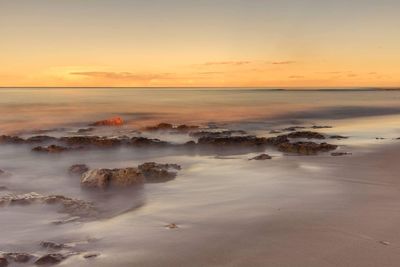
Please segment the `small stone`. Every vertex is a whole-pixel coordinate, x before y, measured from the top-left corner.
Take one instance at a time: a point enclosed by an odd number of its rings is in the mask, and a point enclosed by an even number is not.
[[[267,154],[266,154],[261,154],[257,156],[250,159],[251,160],[268,160],[273,158],[269,155]]]
[[[87,259],[92,258],[94,258],[100,256],[100,255],[99,253],[91,252],[89,253],[87,253],[82,256]]]
[[[179,228],[177,224],[173,223],[169,223],[171,224],[165,225],[166,228],[171,229],[175,229]]]

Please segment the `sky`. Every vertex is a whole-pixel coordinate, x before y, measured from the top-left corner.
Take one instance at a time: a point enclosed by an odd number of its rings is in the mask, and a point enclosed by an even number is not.
[[[94,87],[98,86],[157,87],[400,87],[400,0],[191,0],[0,0],[0,86],[55,86]]]

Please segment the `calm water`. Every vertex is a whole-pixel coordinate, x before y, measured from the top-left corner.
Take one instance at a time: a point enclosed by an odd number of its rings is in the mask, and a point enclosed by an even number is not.
[[[0,89],[0,130],[4,133],[19,133],[32,136],[32,130],[54,129],[46,133],[52,135],[74,135],[78,129],[96,120],[118,115],[127,120],[127,126],[95,130],[94,134],[108,135],[137,134],[134,130],[159,122],[206,124],[213,122],[224,128],[244,129],[260,136],[270,136],[269,131],[291,125],[330,125],[334,128],[318,130],[330,134],[350,135],[348,140],[328,140],[341,146],[339,150],[352,152],[353,156],[348,158],[332,157],[328,154],[306,157],[285,155],[273,149],[249,153],[233,153],[228,157],[217,157],[213,154],[178,153],[157,149],[136,150],[127,148],[103,151],[74,152],[57,155],[39,155],[31,152],[28,145],[6,145],[0,147],[0,168],[12,175],[0,177],[0,185],[9,188],[0,194],[36,192],[46,195],[57,194],[93,201],[113,215],[96,221],[53,225],[52,221],[65,217],[51,208],[39,205],[0,208],[0,251],[23,251],[39,255],[45,252],[39,247],[40,241],[78,242],[83,250],[102,253],[100,257],[88,261],[79,255],[67,259],[61,266],[159,266],[250,266],[264,266],[265,254],[274,249],[278,254],[282,247],[278,243],[285,239],[286,231],[281,230],[281,226],[295,221],[294,227],[315,221],[318,216],[336,211],[343,212],[349,186],[340,180],[373,179],[377,175],[369,175],[363,160],[353,160],[371,151],[378,145],[396,142],[393,138],[400,137],[400,91],[282,91],[248,90],[116,89],[50,89]],[[143,188],[124,194],[105,195],[100,201],[80,188],[79,178],[72,178],[66,172],[73,163],[86,163],[92,168],[112,168],[136,166],[147,161],[181,164],[182,169],[175,180],[160,184],[146,184]],[[142,133],[148,136],[179,143],[190,139],[187,135]],[[272,160],[264,162],[248,161],[261,152],[265,152],[273,156]],[[166,229],[165,224],[178,223],[179,229]],[[304,238],[298,238],[299,244],[304,244]],[[375,136],[388,138],[376,141]],[[361,169],[366,171],[362,175],[357,172]],[[344,173],[337,177],[338,169]],[[310,258],[315,257],[311,250]]]

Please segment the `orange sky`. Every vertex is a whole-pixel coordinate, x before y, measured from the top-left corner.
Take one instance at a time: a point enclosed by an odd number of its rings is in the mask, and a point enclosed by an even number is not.
[[[400,33],[399,1],[387,0],[320,1],[312,0],[253,1],[235,0],[204,1],[162,0],[141,1],[137,0],[98,1],[4,0],[0,2],[0,86],[153,86],[284,87],[367,87],[371,86],[400,87]]]

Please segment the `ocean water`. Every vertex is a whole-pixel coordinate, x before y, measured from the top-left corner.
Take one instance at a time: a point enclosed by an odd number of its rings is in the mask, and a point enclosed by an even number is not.
[[[193,124],[224,129],[242,129],[259,136],[274,136],[269,132],[289,126],[333,126],[329,128],[315,130],[324,133],[346,135],[349,139],[328,141],[339,145],[339,151],[352,152],[351,156],[333,157],[328,153],[315,156],[287,155],[270,148],[260,151],[214,151],[202,154],[153,148],[138,149],[126,148],[107,150],[91,150],[50,155],[33,153],[29,145],[0,145],[0,168],[8,174],[0,177],[0,185],[8,188],[0,194],[36,192],[45,195],[57,194],[92,201],[108,213],[99,220],[55,225],[51,222],[66,217],[53,207],[38,205],[0,207],[0,251],[32,253],[39,256],[46,252],[40,245],[41,240],[76,244],[81,251],[101,253],[96,259],[84,259],[81,254],[69,257],[60,266],[250,266],[265,266],[265,255],[270,254],[270,260],[284,252],[283,248],[295,243],[303,246],[303,239],[296,236],[298,229],[307,231],[329,216],[341,216],[349,205],[346,201],[354,194],[349,191],[357,183],[369,183],[379,175],[379,168],[367,167],[387,159],[380,155],[373,163],[365,160],[376,149],[397,143],[400,136],[400,91],[351,90],[347,91],[310,91],[180,89],[74,88],[2,88],[0,92],[0,133],[17,134],[25,137],[40,134],[59,136],[77,135],[77,130],[97,120],[120,115],[127,123],[121,127],[106,127],[94,130],[93,135],[116,136],[120,135],[155,137],[175,143],[183,143],[193,138],[185,134],[151,133],[138,133],[143,127],[162,122]],[[131,191],[93,194],[81,189],[79,177],[68,176],[68,168],[74,163],[85,163],[91,168],[108,168],[133,167],[148,161],[180,164],[182,168],[176,179],[166,183],[148,184]],[[293,259],[304,260],[297,266],[324,266],[313,261],[316,250],[311,249],[302,255],[294,255]],[[274,159],[260,162],[247,160],[263,152],[270,154]],[[397,173],[386,169],[386,176],[393,180]],[[178,229],[169,229],[164,226],[171,223],[178,224]],[[329,249],[329,243],[320,241],[322,247]],[[283,266],[294,266],[292,262]]]

